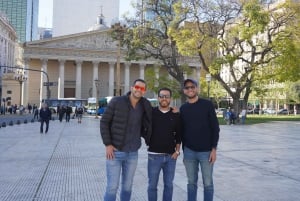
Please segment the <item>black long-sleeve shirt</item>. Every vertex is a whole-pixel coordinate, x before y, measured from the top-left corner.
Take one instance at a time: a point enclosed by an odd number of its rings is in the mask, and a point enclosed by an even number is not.
[[[152,113],[152,132],[151,136],[148,150],[149,152],[162,153],[173,154],[175,151],[176,144],[181,144],[181,126],[179,113],[173,113],[171,110],[165,113],[161,112],[158,108],[159,107],[154,107]]]
[[[218,120],[216,116],[215,110],[211,101],[204,99],[199,98],[197,102],[193,103],[186,103],[182,105],[180,109],[180,113],[182,124],[183,131],[182,132],[182,137],[183,145],[191,149],[192,150],[202,152],[207,151],[211,151],[212,148],[216,148],[218,143],[219,137],[219,132],[220,130]]]

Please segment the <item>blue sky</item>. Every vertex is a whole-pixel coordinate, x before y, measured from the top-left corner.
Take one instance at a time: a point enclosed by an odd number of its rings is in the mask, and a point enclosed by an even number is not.
[[[49,28],[52,27],[52,20],[53,4],[53,0],[39,0],[39,15],[38,26],[41,27],[45,27]],[[120,0],[120,14],[124,13],[129,10],[131,9],[130,3],[133,1],[131,0]]]

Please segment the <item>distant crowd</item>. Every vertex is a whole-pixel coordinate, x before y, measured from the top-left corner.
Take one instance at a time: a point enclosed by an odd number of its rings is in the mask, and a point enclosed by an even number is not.
[[[37,110],[37,108],[36,104],[30,105],[32,104],[28,103],[27,106],[19,105],[16,104],[7,106],[1,105],[0,112],[1,115],[8,114],[17,114],[17,113],[22,115],[23,114],[27,112],[30,114],[34,114],[35,110]]]

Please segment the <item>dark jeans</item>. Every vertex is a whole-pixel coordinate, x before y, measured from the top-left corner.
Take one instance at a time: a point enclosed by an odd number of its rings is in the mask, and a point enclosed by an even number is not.
[[[43,130],[44,121],[46,124],[46,128],[45,132],[47,133],[48,132],[49,124],[49,120],[47,119],[48,120],[42,119],[41,120],[40,131],[42,134]]]
[[[66,113],[66,122],[69,122],[70,120],[70,113]]]

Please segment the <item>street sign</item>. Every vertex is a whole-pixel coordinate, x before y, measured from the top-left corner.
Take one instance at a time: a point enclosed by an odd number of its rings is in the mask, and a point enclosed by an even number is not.
[[[50,86],[57,86],[58,84],[58,82],[49,82],[49,87]],[[43,86],[47,86],[48,84],[46,81],[45,83],[44,81]]]

